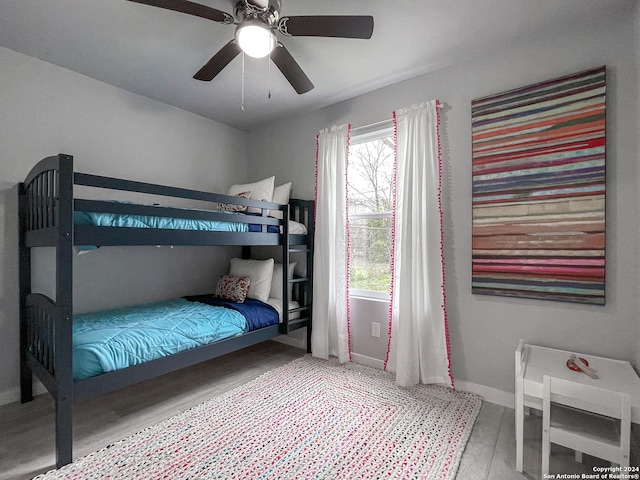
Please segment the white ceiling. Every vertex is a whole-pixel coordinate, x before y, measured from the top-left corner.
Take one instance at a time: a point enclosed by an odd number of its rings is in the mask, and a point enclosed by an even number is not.
[[[184,109],[237,128],[248,130],[286,115],[315,109],[427,72],[467,59],[479,56],[531,36],[565,28],[568,23],[588,25],[614,10],[632,7],[632,0],[282,0],[281,15],[372,15],[376,21],[372,40],[363,40],[302,37],[288,38],[279,37],[315,85],[311,92],[298,96],[275,66],[271,65],[269,81],[269,61],[245,58],[245,111],[241,111],[242,57],[237,57],[211,82],[196,81],[192,77],[234,34],[234,27],[179,13],[121,0],[0,0],[0,45],[150,98]],[[196,0],[203,4],[232,13],[232,0]]]

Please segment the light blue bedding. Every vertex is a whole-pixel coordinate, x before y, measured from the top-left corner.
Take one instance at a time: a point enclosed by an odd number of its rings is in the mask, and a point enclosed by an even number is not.
[[[181,299],[176,299],[148,305],[118,309],[107,311],[74,315],[73,322],[73,380],[78,380],[134,365],[242,334],[248,330],[246,319],[242,314],[234,310]]]
[[[74,225],[81,225],[102,226],[113,227],[149,228],[160,229],[192,230],[207,231],[240,232],[245,232],[249,231],[249,224],[240,222],[227,221],[205,220],[139,215],[134,215],[114,213],[103,213],[79,211],[74,211]]]

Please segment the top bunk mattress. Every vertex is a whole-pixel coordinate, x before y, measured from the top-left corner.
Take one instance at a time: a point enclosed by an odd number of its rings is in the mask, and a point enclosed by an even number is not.
[[[114,213],[106,213],[79,211],[74,211],[74,225],[87,226],[119,227],[182,230],[228,232],[260,232],[263,225],[234,221],[233,215],[253,215],[227,212],[215,212],[229,215],[229,221],[203,220],[145,215],[138,215]],[[290,219],[289,224],[289,233],[303,235],[307,233],[307,227],[303,224]],[[275,225],[267,225],[267,233],[281,233],[279,227]]]

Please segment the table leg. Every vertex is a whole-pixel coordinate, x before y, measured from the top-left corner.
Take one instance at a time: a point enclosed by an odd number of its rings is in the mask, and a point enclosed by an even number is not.
[[[524,430],[524,373],[526,362],[526,358],[528,349],[523,339],[520,339],[515,352],[515,425],[516,447],[516,469],[519,473],[523,471],[523,452]]]
[[[523,471],[523,453],[524,431],[524,399],[521,381],[516,381],[515,404],[515,425],[516,447],[516,469],[519,473]]]

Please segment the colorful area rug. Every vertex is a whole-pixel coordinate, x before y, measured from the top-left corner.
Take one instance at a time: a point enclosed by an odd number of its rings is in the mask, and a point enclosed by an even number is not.
[[[37,480],[68,479],[279,479],[454,479],[464,449],[481,406],[481,400],[474,395],[438,386],[397,387],[391,374],[367,367],[321,360],[305,356],[181,414],[78,460],[74,463],[39,476]]]

